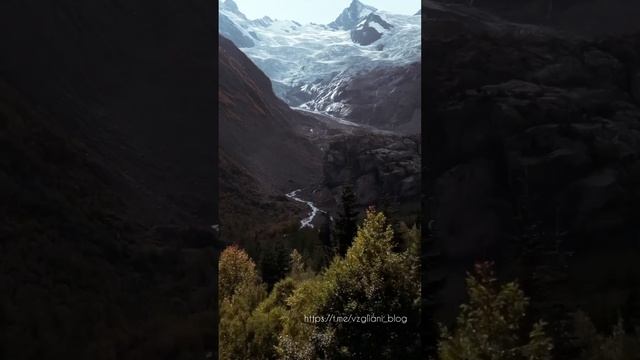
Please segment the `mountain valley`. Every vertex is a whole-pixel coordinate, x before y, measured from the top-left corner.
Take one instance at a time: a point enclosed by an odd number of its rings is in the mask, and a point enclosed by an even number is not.
[[[335,216],[343,186],[352,185],[359,197],[358,208],[385,203],[405,209],[405,213],[416,213],[419,208],[420,89],[420,16],[387,14],[354,0],[331,25],[301,24],[291,20],[276,20],[266,17],[250,21],[231,0],[220,3],[220,64],[221,84],[219,90],[220,112],[221,156],[237,165],[264,195],[255,197],[255,193],[221,189],[222,222],[226,239],[244,244],[255,242],[256,233],[268,226],[280,229],[267,232],[275,234],[290,226],[291,219],[302,221],[316,205],[321,209],[304,226],[323,228]],[[253,196],[253,212],[247,206],[243,212],[254,218],[255,228],[232,226],[238,218],[236,204],[251,204]],[[365,46],[357,38],[365,28],[380,28],[383,34]],[[298,190],[297,201],[283,196]],[[222,179],[222,184],[234,184],[236,180]],[[398,162],[397,167],[392,166],[391,159]],[[309,200],[310,207],[303,206]]]

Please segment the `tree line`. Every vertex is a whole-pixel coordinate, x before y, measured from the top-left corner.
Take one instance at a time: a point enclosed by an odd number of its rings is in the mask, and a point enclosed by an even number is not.
[[[433,306],[426,306],[421,291],[437,291],[437,286],[422,280],[422,259],[435,259],[432,252],[422,250],[421,243],[422,233],[419,225],[393,224],[384,213],[373,208],[367,209],[359,226],[352,192],[347,188],[343,194],[340,214],[330,240],[332,259],[319,269],[309,266],[305,257],[295,248],[283,260],[282,249],[276,251],[278,267],[265,280],[263,266],[258,266],[246,251],[234,245],[224,250],[219,260],[219,358],[223,360],[240,359],[269,360],[356,359],[524,360],[580,359],[595,360],[632,360],[640,354],[640,337],[626,331],[622,318],[607,335],[600,333],[585,313],[571,311],[541,302],[533,303],[524,290],[537,291],[562,278],[564,255],[556,246],[562,236],[558,233],[550,234],[523,220],[522,233],[516,242],[521,246],[520,273],[525,285],[517,281],[502,283],[498,281],[492,262],[479,262],[466,278],[467,302],[461,305],[457,319],[449,327],[432,323],[434,318],[422,316],[422,310],[433,311]],[[407,323],[311,322],[304,319],[313,316],[332,316],[392,315],[406,317]],[[421,329],[437,325],[435,346],[421,343]],[[540,267],[536,257],[543,257],[556,265]],[[437,237],[436,226],[430,222],[428,232]]]
[[[369,209],[344,255],[337,254],[326,268],[319,272],[310,271],[297,249],[291,252],[288,272],[285,277],[274,284],[270,291],[256,269],[256,264],[245,251],[236,246],[230,246],[221,254],[219,265],[219,345],[220,359],[339,359],[420,358],[420,230],[416,225],[410,228],[405,225],[401,244],[396,243],[393,229],[382,212]],[[378,323],[332,322],[314,323],[304,320],[306,316],[331,316],[355,317],[391,315],[406,317],[407,323]]]

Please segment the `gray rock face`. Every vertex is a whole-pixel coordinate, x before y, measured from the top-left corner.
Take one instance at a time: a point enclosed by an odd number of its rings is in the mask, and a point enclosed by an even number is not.
[[[416,137],[405,137],[374,135],[359,135],[355,136],[341,136],[337,138],[330,144],[325,156],[324,167],[324,184],[336,198],[340,195],[342,184],[352,184],[360,206],[379,205],[384,201],[406,205],[417,204],[419,200],[420,188],[420,165],[421,147],[419,141]]]
[[[385,21],[378,15],[374,13],[370,13],[364,20],[359,23],[355,29],[351,30],[350,34],[352,41],[359,44],[364,46],[369,45],[378,40],[382,37],[382,33],[375,29],[376,23],[381,29],[388,30],[394,26]]]
[[[359,44],[364,46],[369,45],[381,38],[382,34],[378,32],[375,28],[367,26],[363,26],[353,30],[350,33],[352,41]]]
[[[347,117],[352,121],[362,124],[369,125],[382,129],[395,131],[405,134],[419,134],[421,126],[421,63],[415,63],[409,65],[392,68],[380,68],[357,75],[341,85],[335,91],[336,95],[332,101],[340,101],[349,105],[346,113],[337,113],[336,116]]]
[[[430,207],[423,209],[436,228],[441,251],[450,259],[460,262],[448,269],[452,278],[462,278],[475,260],[489,258],[507,268],[514,266],[515,245],[528,235],[522,227],[533,224],[545,234],[565,233],[563,246],[575,252],[571,262],[573,277],[564,286],[576,291],[572,296],[559,295],[558,302],[588,307],[590,299],[628,291],[627,285],[612,284],[603,276],[591,276],[589,259],[598,258],[598,273],[606,273],[615,268],[637,268],[638,256],[628,256],[629,249],[637,246],[638,235],[637,218],[640,208],[640,115],[638,68],[640,61],[640,36],[617,37],[598,41],[580,38],[553,30],[505,22],[465,5],[445,5],[432,3],[425,8],[424,26],[428,34],[422,44],[431,56],[424,57],[425,130],[427,148],[423,158]],[[450,281],[443,293],[452,314],[464,295],[463,286]],[[535,241],[550,242],[553,236],[546,235]],[[595,285],[588,290],[580,286],[588,282]],[[506,278],[515,276],[504,269]],[[615,305],[606,310],[615,313]]]
[[[506,162],[503,164],[505,173],[518,174],[538,200],[531,200],[530,205],[541,215],[555,213],[554,206],[561,208],[563,225],[577,233],[596,228],[604,232],[608,225],[600,221],[602,212],[615,207],[619,221],[631,221],[628,196],[635,191],[618,174],[625,173],[629,163],[636,164],[640,158],[640,107],[621,98],[614,89],[571,89],[543,86],[519,80],[511,80],[497,85],[487,85],[467,93],[464,99],[448,105],[442,110],[443,127],[455,158],[475,157],[487,149],[498,144]],[[607,199],[600,201],[583,200],[595,197]],[[445,185],[457,187],[455,183],[442,180]],[[606,182],[611,185],[604,188],[595,185]],[[442,199],[442,203],[451,203],[452,199]],[[602,192],[614,191],[606,195],[595,195]],[[609,169],[601,176],[603,166]],[[497,176],[495,167],[492,176]],[[495,178],[495,187],[500,179]],[[456,223],[461,219],[450,219]]]

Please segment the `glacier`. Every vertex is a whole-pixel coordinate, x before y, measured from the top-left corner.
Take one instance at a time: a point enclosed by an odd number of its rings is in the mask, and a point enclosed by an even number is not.
[[[369,45],[363,46],[352,41],[350,29],[315,23],[301,24],[292,20],[282,20],[265,17],[253,20],[247,19],[234,4],[232,0],[226,0],[219,8],[220,24],[225,24],[225,28],[220,28],[220,34],[230,33],[242,34],[242,43],[237,45],[272,81],[275,93],[291,106],[327,113],[345,118],[349,117],[350,105],[335,100],[337,94],[353,76],[360,75],[377,68],[390,68],[397,67],[421,61],[421,17],[416,15],[405,15],[393,14],[364,5],[355,0],[360,5],[353,7],[359,10],[354,26],[361,25],[367,16],[374,12],[384,21],[392,25],[391,29],[385,29],[372,22],[371,25],[382,34],[380,38]],[[339,16],[343,17],[348,8]],[[236,29],[229,29],[232,24]]]

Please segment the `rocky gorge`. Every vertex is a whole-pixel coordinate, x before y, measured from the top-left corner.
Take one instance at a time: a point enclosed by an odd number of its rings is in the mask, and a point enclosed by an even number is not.
[[[343,186],[347,184],[353,187],[357,199],[361,207],[382,203],[384,201],[415,210],[419,209],[421,144],[417,137],[409,137],[367,134],[351,136],[331,143],[324,155],[323,182],[327,190],[336,195],[340,194]]]

